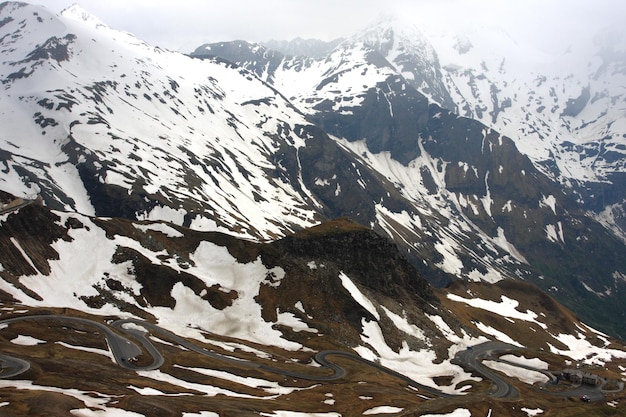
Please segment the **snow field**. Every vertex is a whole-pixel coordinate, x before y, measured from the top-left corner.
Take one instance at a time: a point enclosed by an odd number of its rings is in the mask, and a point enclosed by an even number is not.
[[[502,372],[508,376],[516,378],[523,382],[528,384],[541,383],[545,383],[549,381],[549,377],[539,372],[523,368],[506,363],[497,361],[485,360],[481,363],[490,368]]]
[[[354,349],[363,358],[379,363],[411,378],[416,381],[448,393],[462,393],[463,389],[458,390],[454,387],[462,381],[471,380],[479,380],[464,371],[461,367],[454,365],[450,362],[458,350],[470,345],[479,343],[485,340],[472,338],[466,335],[462,338],[457,336],[439,316],[430,316],[444,335],[455,343],[450,349],[449,358],[443,361],[438,361],[434,350],[411,350],[405,340],[399,352],[395,352],[386,342],[379,324],[375,321],[362,320],[363,331],[362,336],[363,345],[359,346]],[[373,304],[343,272],[340,277],[344,286],[351,294],[354,299],[374,316],[376,320],[380,320],[380,316]],[[423,332],[404,318],[395,314],[383,307],[383,311],[394,323],[398,329],[412,336],[425,339]],[[438,386],[432,378],[445,375],[452,375],[453,379],[450,386],[444,387]]]
[[[485,300],[478,298],[473,298],[469,299],[458,296],[454,294],[448,294],[447,298],[453,301],[465,303],[473,307],[483,309],[497,314],[501,316],[513,319],[517,319],[538,324],[542,328],[547,330],[547,325],[538,321],[538,314],[529,310],[525,312],[520,312],[517,308],[519,304],[518,300],[511,299],[502,295],[500,303],[489,300]]]
[[[33,155],[47,167],[38,176],[68,186],[62,189],[77,203],[69,209],[92,215],[94,211],[76,170],[60,150],[70,134],[77,144],[100,156],[107,166],[99,181],[131,190],[139,169],[147,180],[144,189],[149,193],[163,192],[170,200],[175,198],[208,201],[218,217],[232,226],[244,220],[268,238],[280,232],[276,218],[288,219],[285,224],[312,225],[314,214],[299,208],[305,206],[303,195],[286,184],[267,188],[266,170],[275,168],[274,162],[268,160],[269,154],[281,145],[271,137],[286,125],[292,130],[294,124],[308,124],[302,115],[296,112],[270,88],[246,73],[215,62],[192,59],[184,55],[151,47],[132,35],[111,29],[75,6],[61,16],[48,15],[45,23],[37,22],[33,16],[24,16],[29,23],[24,30],[46,27],[41,33],[56,33],[59,39],[69,33],[78,35],[68,44],[70,60],[58,62],[48,59],[24,83],[18,79],[9,86],[11,94],[23,97],[17,110],[0,97],[0,114],[12,119],[12,125],[23,127],[0,139],[20,146],[23,150],[16,153]],[[17,195],[35,194],[41,190],[27,188],[12,171],[0,180],[7,183],[5,189]],[[208,167],[212,177],[189,157],[190,153],[199,159],[204,156],[225,155],[234,151],[237,155],[237,165],[232,158],[215,159],[217,165]],[[138,214],[148,219],[182,222],[182,218],[157,208],[151,212]],[[193,172],[204,183],[189,189],[181,183],[181,171]],[[42,98],[54,104],[67,98],[76,102],[68,108],[51,110],[38,105]],[[59,123],[47,126],[42,140],[42,128],[31,120],[34,111]],[[285,133],[282,138],[297,148],[305,143],[293,134]],[[216,225],[199,216],[194,222],[195,226],[215,230]],[[17,62],[31,51],[21,50],[14,53]],[[38,39],[39,31],[20,34],[26,38]],[[48,91],[51,78],[55,77],[55,91]],[[77,84],[76,79],[93,81],[90,85]],[[243,230],[244,237],[255,237],[250,230]],[[14,160],[21,164],[29,164],[15,155]],[[97,123],[91,123],[94,115],[101,117]]]

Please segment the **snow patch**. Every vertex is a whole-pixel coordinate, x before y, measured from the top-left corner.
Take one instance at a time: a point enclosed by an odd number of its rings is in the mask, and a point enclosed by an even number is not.
[[[520,409],[526,413],[528,417],[534,417],[538,415],[543,413],[545,411],[542,409],[538,408],[532,409],[523,407]]]
[[[567,334],[561,334],[552,336],[569,348],[561,350],[548,343],[551,352],[561,355],[567,356],[577,361],[581,361],[586,364],[604,366],[606,362],[610,362],[615,358],[623,359],[626,358],[626,351],[621,350],[597,347],[593,345],[582,334],[578,332],[578,336]]]
[[[385,313],[392,321],[397,328],[407,334],[418,338],[422,340],[427,340],[426,336],[422,330],[413,324],[409,323],[406,317],[406,313],[404,311],[402,316],[398,315],[389,310],[385,306],[381,305],[382,308]]]
[[[18,344],[16,345],[30,346],[34,346],[40,344],[46,343],[47,342],[30,336],[22,335],[18,335],[17,337],[11,340],[11,343]]]
[[[418,382],[445,392],[459,394],[470,387],[466,386],[459,389],[455,387],[464,380],[477,380],[460,367],[451,363],[449,359],[440,361],[434,351],[422,349],[417,351],[409,348],[407,342],[403,341],[400,349],[397,353],[387,345],[380,327],[377,322],[367,321],[363,318],[362,324],[363,330],[362,339],[365,345],[356,347],[355,351],[361,356],[369,360],[376,361],[382,365],[394,370]],[[452,380],[449,386],[438,386],[432,379],[439,376],[451,376]],[[454,358],[452,349],[449,353]],[[469,339],[464,342],[472,343]]]
[[[547,325],[538,321],[537,320],[538,315],[531,311],[521,312],[517,310],[519,303],[517,300],[511,299],[503,295],[500,302],[495,302],[490,300],[486,300],[478,298],[467,299],[453,294],[448,294],[447,298],[454,301],[465,303],[473,307],[482,309],[513,319],[517,319],[538,324],[538,325],[547,330]]]
[[[548,363],[538,358],[527,358],[523,356],[518,356],[511,354],[500,356],[499,360],[503,360],[509,362],[518,364],[523,366],[530,367],[537,369],[547,370],[549,366]]]
[[[545,383],[550,380],[547,376],[540,372],[518,367],[510,364],[497,361],[485,360],[481,363],[490,368],[499,371],[507,375],[507,376],[516,378],[523,382],[528,384],[541,383]]]
[[[442,414],[427,414],[421,416],[423,417],[470,417],[472,416],[470,411],[466,409],[460,408],[456,409],[450,413]]]
[[[378,320],[380,320],[380,316],[373,303],[363,294],[349,277],[345,273],[341,272],[339,276],[342,284],[346,290],[350,293],[354,300],[358,303],[365,309],[373,316]]]
[[[518,346],[523,347],[523,345],[514,340],[506,334],[494,328],[484,324],[480,322],[476,322],[475,324],[478,329],[483,332],[494,337],[497,340],[501,342],[507,343]]]
[[[169,225],[162,223],[155,223],[153,224],[142,225],[140,224],[134,224],[134,227],[139,230],[146,232],[147,231],[154,231],[161,232],[169,238],[175,238],[184,237],[184,234],[183,234]]]
[[[556,198],[552,195],[548,195],[550,196],[543,196],[542,201],[541,199],[539,203],[540,207],[546,207],[550,208],[555,215],[557,214],[556,211]]]
[[[370,415],[389,414],[398,413],[403,411],[405,409],[391,406],[378,406],[367,410],[362,413],[362,415]]]

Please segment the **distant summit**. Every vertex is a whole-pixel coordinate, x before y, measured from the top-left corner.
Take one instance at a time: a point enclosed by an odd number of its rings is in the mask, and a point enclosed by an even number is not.
[[[280,40],[272,40],[262,43],[266,47],[280,52],[288,56],[304,56],[317,59],[323,58],[345,39],[340,38],[330,41],[324,41],[316,39],[305,39],[298,37],[290,41]]]
[[[64,17],[78,21],[90,24],[94,27],[109,27],[105,23],[78,4],[76,3],[62,10],[60,14]]]

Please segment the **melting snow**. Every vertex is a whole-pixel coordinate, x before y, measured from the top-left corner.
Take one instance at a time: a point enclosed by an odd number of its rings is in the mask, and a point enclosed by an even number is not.
[[[582,334],[578,332],[578,336],[566,334],[560,334],[554,337],[569,348],[562,350],[557,348],[549,344],[551,352],[561,355],[568,356],[573,359],[578,361],[582,361],[587,364],[604,366],[605,363],[610,361],[614,358],[626,358],[626,351],[606,348],[600,348],[593,345]]]
[[[444,260],[436,265],[445,271],[454,275],[460,275],[463,267],[464,266],[462,262],[458,257],[455,252],[453,247],[452,242],[446,240],[442,242],[441,241],[435,244],[435,249],[443,256]]]
[[[387,414],[398,413],[404,410],[403,408],[394,407],[390,406],[378,406],[367,410],[363,412],[363,415],[370,415]]]
[[[486,325],[480,322],[476,322],[475,324],[477,328],[483,332],[492,336],[497,340],[502,342],[507,343],[518,346],[523,347],[523,345],[514,340],[506,334],[492,327]]]
[[[94,410],[86,408],[81,409],[75,409],[70,411],[71,414],[78,417],[145,417],[145,415],[134,412],[121,409],[117,408],[107,408],[103,410]]]
[[[120,409],[106,407],[106,405],[111,399],[110,397],[92,391],[90,392],[85,392],[70,388],[58,388],[35,384],[31,381],[17,380],[0,380],[0,386],[4,388],[13,387],[19,390],[28,390],[58,393],[72,397],[83,403],[86,407],[110,411],[113,413]],[[120,410],[120,412],[124,412],[124,410]]]
[[[58,344],[67,348],[83,351],[91,353],[94,353],[105,356],[109,358],[114,362],[116,362],[112,354],[109,350],[106,350],[81,346],[72,345],[64,342],[57,341],[56,344]]]
[[[501,302],[495,302],[490,300],[486,300],[478,298],[467,299],[453,294],[448,294],[446,297],[454,301],[465,303],[473,307],[482,309],[501,315],[501,316],[535,323],[547,330],[547,325],[536,320],[538,316],[537,314],[529,310],[525,312],[521,312],[517,310],[519,303],[517,300],[511,299],[505,296],[501,296]]]
[[[352,295],[353,299],[374,316],[376,320],[380,320],[379,314],[374,305],[358,288],[353,282],[345,273],[341,272],[339,277],[340,277],[342,284],[347,291]]]
[[[556,198],[552,195],[548,195],[550,196],[543,196],[543,198],[540,202],[540,206],[550,208],[556,216]]]
[[[11,340],[11,343],[27,346],[32,346],[44,343],[46,343],[45,341],[34,338],[34,337],[22,335],[18,335],[17,337]]]
[[[222,388],[204,384],[190,382],[175,377],[159,370],[153,370],[149,371],[137,371],[138,375],[147,378],[162,382],[164,382],[186,389],[203,393],[208,396],[224,395],[233,398],[260,399],[265,399],[276,398],[273,396],[256,396],[239,393]]]
[[[543,413],[545,411],[539,408],[533,409],[522,407],[521,410],[527,413],[528,417],[533,417]]]
[[[510,354],[500,356],[500,360],[504,360],[512,363],[516,363],[524,366],[533,367],[533,368],[547,370],[548,368],[548,363],[538,358],[526,358],[523,356],[518,356]]]
[[[459,409],[456,409],[450,413],[442,414],[427,414],[421,416],[423,417],[471,417],[471,414],[469,410],[461,408],[457,408]]]
[[[276,410],[271,413],[263,413],[265,412],[260,413],[260,416],[267,417],[342,417],[342,415],[338,413],[333,412],[325,413],[311,413],[299,412],[284,410]]]
[[[542,373],[501,362],[488,360],[484,360],[482,363],[492,369],[502,372],[508,376],[516,378],[528,384],[540,383],[544,383],[550,380],[547,376]]]
[[[366,346],[359,346],[354,349],[360,356],[373,361],[377,361],[382,365],[401,373],[418,382],[449,393],[459,393],[470,386],[455,389],[457,384],[464,381],[477,379],[464,371],[461,367],[451,364],[449,360],[438,361],[436,353],[431,350],[422,349],[417,351],[409,349],[407,342],[403,342],[399,352],[396,352],[388,346],[377,322],[364,320],[362,321],[363,331],[362,339]],[[439,386],[431,379],[438,376],[452,376],[452,380],[449,386]],[[465,341],[470,344],[470,340]]]
[[[505,235],[504,230],[499,226],[497,230],[498,236],[492,239],[496,244],[520,261],[524,263],[528,263],[524,256],[519,252],[513,244],[509,242]]]
[[[134,224],[134,227],[145,232],[146,231],[157,231],[162,233],[166,235],[167,237],[172,238],[184,237],[184,234],[183,234],[169,225],[161,223],[156,223],[154,224],[142,225],[138,224]]]
[[[392,321],[397,328],[402,331],[409,335],[414,336],[422,340],[426,340],[426,337],[424,333],[421,329],[414,325],[409,323],[404,312],[402,317],[392,312],[384,306],[380,305],[385,313]]]
[[[252,377],[246,377],[240,376],[224,371],[214,369],[191,367],[186,367],[178,365],[174,365],[174,367],[191,371],[217,379],[221,379],[237,383],[252,388],[261,389],[270,394],[279,395],[289,394],[308,388],[284,387],[275,382],[274,382]]]

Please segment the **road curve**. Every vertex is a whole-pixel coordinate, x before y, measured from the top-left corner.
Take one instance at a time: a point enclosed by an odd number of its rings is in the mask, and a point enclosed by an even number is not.
[[[327,350],[318,352],[313,358],[326,373],[317,370],[313,373],[290,371],[222,354],[200,347],[170,331],[148,322],[136,319],[122,319],[106,324],[83,318],[58,315],[29,315],[0,320],[0,326],[26,320],[41,321],[55,320],[67,324],[78,324],[94,328],[103,333],[115,361],[123,368],[137,371],[158,369],[164,362],[164,357],[148,337],[152,334],[158,334],[186,349],[211,358],[250,368],[262,370],[289,377],[321,382],[337,380],[346,376],[346,370],[332,361],[331,357],[342,357],[357,361],[401,380],[421,392],[440,397],[451,397],[456,396],[422,384],[398,372],[349,352],[338,350]],[[458,365],[471,368],[493,382],[489,395],[496,398],[516,398],[519,394],[516,388],[503,379],[500,375],[482,364],[482,360],[496,354],[519,349],[519,346],[495,341],[489,341],[459,352],[452,362]],[[27,371],[30,366],[28,362],[22,359],[0,354],[0,379],[13,377]],[[133,359],[144,352],[134,341],[138,342],[152,359],[151,363],[141,366],[136,365]]]
[[[216,359],[248,367],[271,372],[284,376],[321,382],[342,379],[346,374],[346,370],[332,361],[329,357],[334,356],[340,356],[351,359],[370,366],[404,381],[409,385],[425,393],[441,397],[449,397],[450,395],[431,387],[421,384],[398,372],[349,352],[337,350],[329,350],[318,352],[313,359],[325,370],[330,370],[331,374],[309,373],[290,371],[220,354],[198,346],[172,332],[151,323],[135,319],[126,319],[118,320],[108,325],[84,318],[72,317],[57,315],[31,315],[0,320],[0,325],[8,325],[19,321],[32,320],[38,321],[53,320],[70,324],[77,323],[94,328],[102,332],[106,339],[110,350],[116,362],[123,368],[137,371],[158,369],[164,362],[163,356],[149,339],[149,334],[159,334],[185,348],[200,354]],[[30,368],[27,361],[0,354],[0,378],[8,378],[25,372]],[[127,337],[129,336],[140,343],[152,358],[152,362],[148,365],[138,366],[133,363],[133,358],[141,354],[143,350]],[[124,334],[118,334],[114,329]]]
[[[500,375],[482,364],[482,360],[496,353],[500,353],[520,349],[520,347],[506,343],[495,341],[490,341],[472,347],[462,351],[458,352],[452,363],[462,366],[468,366],[492,381],[493,385],[489,395],[496,398],[516,398],[519,394],[516,388],[503,379]]]
[[[23,373],[30,369],[30,363],[22,359],[0,354],[0,379],[4,379],[12,377]]]

